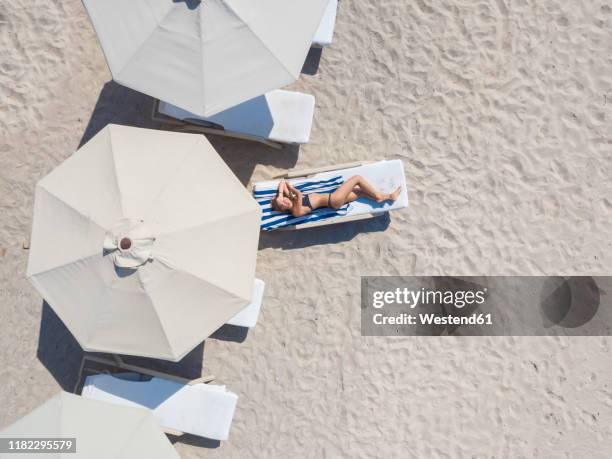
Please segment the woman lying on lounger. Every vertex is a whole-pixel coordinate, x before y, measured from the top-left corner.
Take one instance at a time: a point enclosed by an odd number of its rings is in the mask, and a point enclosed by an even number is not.
[[[327,207],[338,209],[346,204],[354,201],[360,198],[368,198],[379,203],[386,201],[395,201],[398,197],[401,191],[401,186],[389,194],[380,192],[362,177],[357,175],[350,178],[332,193],[313,193],[305,195],[291,184],[285,181],[279,183],[277,196],[271,200],[271,204],[272,208],[280,212],[285,212],[290,213],[295,217],[300,217],[309,213],[318,208]]]

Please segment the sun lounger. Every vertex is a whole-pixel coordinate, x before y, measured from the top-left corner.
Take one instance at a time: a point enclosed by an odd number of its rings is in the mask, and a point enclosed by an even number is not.
[[[404,208],[408,206],[408,195],[403,164],[399,159],[389,161],[363,162],[340,165],[333,167],[321,168],[291,172],[275,178],[289,180],[292,184],[303,191],[316,192],[329,192],[349,178],[355,175],[360,175],[382,191],[389,192],[401,185],[402,191],[398,199],[393,203],[388,202],[376,203],[367,199],[360,199],[338,210],[327,208],[320,208],[304,217],[295,218],[287,214],[276,212],[270,209],[269,201],[276,193],[280,180],[276,180],[256,183],[253,187],[253,195],[262,207],[262,229],[268,231],[277,229],[286,230],[302,229],[325,225],[365,219],[375,217],[393,210]]]
[[[222,441],[228,439],[229,432],[238,398],[236,394],[226,390],[225,386],[202,384],[186,385],[165,379],[155,377],[148,381],[133,381],[106,374],[87,376],[82,393],[83,397],[91,399],[130,406],[137,406],[150,409],[162,427],[199,436]]]
[[[259,279],[255,279],[254,291],[253,296],[253,301],[246,307],[231,319],[227,324],[240,327],[251,328],[256,325],[260,310],[262,305],[265,287],[265,283]]]
[[[220,441],[227,440],[238,397],[223,386],[205,384],[212,378],[200,378],[196,380],[187,380],[123,363],[119,358],[114,362],[98,357],[89,356],[84,359],[84,368],[88,368],[86,361],[102,364],[108,368],[114,367],[118,372],[111,374],[106,370],[85,377],[81,395],[86,398],[132,406],[140,406],[150,409],[164,430],[171,435],[180,435],[187,433]]]
[[[153,112],[153,119],[159,122],[164,123],[176,131],[221,135],[260,142],[275,148],[281,148],[281,144],[303,144],[308,143],[311,130],[314,112],[315,100],[313,96],[301,93],[282,90],[275,90],[207,118],[198,116],[171,104],[161,101],[156,101]]]
[[[313,40],[313,47],[327,47],[332,43],[336,19],[338,3],[338,0],[330,0],[320,25]]]

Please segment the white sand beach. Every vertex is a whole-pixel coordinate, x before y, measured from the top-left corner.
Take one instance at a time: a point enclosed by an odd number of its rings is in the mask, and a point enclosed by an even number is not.
[[[410,208],[373,220],[297,232],[261,234],[256,274],[268,284],[259,324],[244,337],[225,329],[196,349],[181,366],[161,366],[184,374],[211,373],[240,396],[229,440],[219,445],[190,437],[174,444],[183,458],[390,457],[581,457],[608,458],[612,453],[612,338],[373,338],[360,336],[360,275],[607,275],[612,265],[612,5],[602,1],[521,0],[471,1],[341,0],[333,46],[323,50],[317,68],[315,52],[293,89],[316,96],[316,112],[310,144],[278,151],[257,143],[209,137],[218,152],[245,185],[293,167],[314,167],[370,159],[402,159],[410,189]],[[0,342],[0,428],[5,427],[64,388],[71,391],[81,355],[73,338],[25,277],[28,252],[21,247],[30,235],[35,183],[109,123],[158,128],[150,119],[153,99],[113,83],[94,32],[79,0],[38,2],[14,0],[0,7]]]

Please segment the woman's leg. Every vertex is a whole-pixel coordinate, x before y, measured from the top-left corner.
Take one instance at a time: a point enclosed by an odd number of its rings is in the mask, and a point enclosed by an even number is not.
[[[331,195],[330,203],[332,207],[337,208],[341,207],[345,204],[353,201],[362,196],[372,199],[380,203],[387,200],[396,200],[402,188],[398,187],[392,194],[382,193],[377,190],[361,176],[354,176],[349,179],[335,191]]]
[[[330,203],[331,207],[338,209],[347,203],[356,200],[359,196],[352,190],[358,185],[359,176],[354,176],[349,179],[343,183],[340,187],[331,194],[330,199]]]

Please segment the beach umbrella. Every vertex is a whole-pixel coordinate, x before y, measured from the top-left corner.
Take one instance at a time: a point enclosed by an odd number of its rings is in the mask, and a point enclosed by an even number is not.
[[[209,116],[270,91],[294,82],[299,76],[306,57],[329,0],[82,0],[96,31],[114,80],[125,86],[175,105],[201,116]]]
[[[222,160],[204,136],[109,125],[36,185],[34,216],[27,276],[85,350],[145,356],[177,361],[251,302],[259,234],[260,207]]]
[[[32,454],[20,453],[13,456],[21,458],[56,457],[68,457],[78,459],[132,459],[136,458],[159,459],[179,459],[179,456],[160,428],[151,411],[140,407],[130,407],[83,398],[77,395],[61,392],[16,422],[0,432],[0,438],[8,439],[15,438],[33,438],[56,439],[71,443],[70,448],[64,442],[64,452],[40,454],[41,450],[33,451]],[[77,451],[71,454],[68,450]]]

